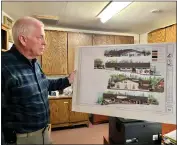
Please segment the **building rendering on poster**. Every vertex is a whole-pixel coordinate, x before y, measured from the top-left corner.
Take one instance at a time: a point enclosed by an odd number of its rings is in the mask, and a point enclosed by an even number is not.
[[[101,46],[91,46],[81,47],[77,49],[75,64],[77,72],[74,84],[73,104],[73,111],[83,112],[96,114],[134,119],[176,124],[176,43],[163,43],[161,44],[133,44],[123,45]]]

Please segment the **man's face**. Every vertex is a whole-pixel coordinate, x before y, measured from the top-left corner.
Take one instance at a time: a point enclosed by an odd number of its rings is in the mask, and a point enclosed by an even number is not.
[[[27,35],[26,48],[30,53],[33,57],[41,56],[43,54],[45,47],[46,44],[45,39],[45,35],[44,28],[40,26],[35,27],[33,30],[32,30],[30,35],[28,37]]]

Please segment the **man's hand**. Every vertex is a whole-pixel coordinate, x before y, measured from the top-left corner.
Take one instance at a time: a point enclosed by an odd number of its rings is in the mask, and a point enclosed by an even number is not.
[[[73,84],[76,71],[76,70],[72,72],[68,77],[69,83],[72,84]]]

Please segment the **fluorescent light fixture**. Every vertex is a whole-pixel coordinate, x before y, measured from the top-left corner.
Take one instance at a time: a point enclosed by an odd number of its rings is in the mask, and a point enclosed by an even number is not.
[[[99,19],[100,17],[100,21],[103,23],[104,23],[108,20],[114,15],[122,10],[130,4],[133,2],[111,2],[98,16]]]

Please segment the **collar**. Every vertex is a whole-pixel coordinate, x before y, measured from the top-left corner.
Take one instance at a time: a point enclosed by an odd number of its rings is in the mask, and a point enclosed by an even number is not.
[[[33,66],[36,62],[38,60],[36,58],[31,60],[27,59],[24,55],[19,52],[14,44],[13,44],[10,50],[10,52],[14,54],[17,58],[17,59],[21,59],[20,60],[29,64]]]

